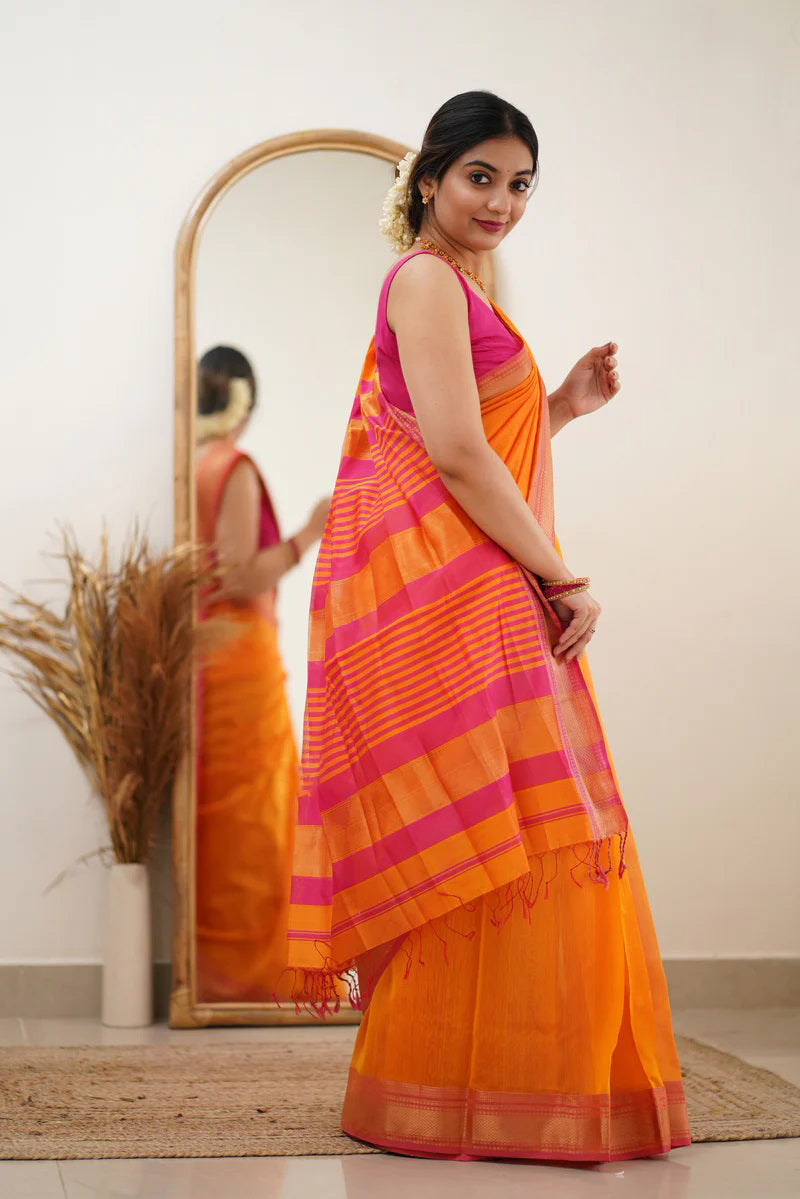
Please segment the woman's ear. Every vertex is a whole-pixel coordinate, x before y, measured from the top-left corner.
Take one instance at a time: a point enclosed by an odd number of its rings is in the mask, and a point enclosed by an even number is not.
[[[431,175],[424,174],[417,182],[417,188],[420,194],[423,203],[428,203],[432,197],[433,193],[434,180]]]

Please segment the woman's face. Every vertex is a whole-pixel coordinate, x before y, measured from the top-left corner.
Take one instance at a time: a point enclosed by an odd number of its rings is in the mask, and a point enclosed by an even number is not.
[[[477,253],[493,250],[508,235],[524,214],[533,176],[533,161],[531,152],[525,143],[515,136],[491,139],[478,144],[456,160],[441,179],[433,181],[422,179],[420,186],[423,193],[431,197],[426,209],[427,231],[432,232],[439,230],[453,243]]]

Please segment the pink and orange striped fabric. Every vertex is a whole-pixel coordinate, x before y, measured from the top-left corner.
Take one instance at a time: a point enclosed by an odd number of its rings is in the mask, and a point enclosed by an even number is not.
[[[289,925],[289,963],[323,980],[477,897],[530,878],[533,860],[561,847],[586,846],[576,860],[594,882],[607,886],[611,868],[622,871],[627,821],[591,688],[579,664],[552,658],[552,625],[535,589],[519,565],[477,527],[449,494],[427,454],[414,418],[388,404],[381,391],[372,343],[368,352],[344,443],[341,464],[314,578],[310,616],[308,689]],[[555,544],[550,438],[545,390],[531,351],[503,313],[494,309],[523,345],[515,356],[479,381],[479,392],[486,438],[508,466],[544,530]],[[333,991],[321,984],[318,994],[322,1010]]]

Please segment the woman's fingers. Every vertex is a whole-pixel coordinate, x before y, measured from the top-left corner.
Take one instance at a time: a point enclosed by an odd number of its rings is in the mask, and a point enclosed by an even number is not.
[[[580,638],[591,625],[592,617],[589,612],[576,613],[573,619],[560,637],[555,650],[556,654],[561,655],[567,652],[572,645]]]
[[[605,373],[606,390],[609,396],[616,394],[620,387],[619,376],[617,369],[618,363],[616,355],[618,348],[617,344],[613,342],[609,342],[606,346],[602,348],[603,360],[603,369]]]
[[[569,648],[563,656],[566,661],[570,661],[578,657],[583,653],[596,630],[596,616],[584,630],[581,635]]]
[[[590,628],[571,648],[565,655],[565,660],[570,661],[580,656],[586,648],[594,633],[594,630]]]
[[[602,608],[588,592],[580,592],[572,596],[565,597],[555,603],[557,615],[562,622],[569,621],[552,650],[555,657],[569,660],[581,651],[593,634]]]
[[[564,607],[572,607],[572,616],[568,625],[564,629],[553,650],[554,656],[569,661],[583,650],[594,633],[601,611],[600,606],[590,597],[577,596],[575,607],[564,603]]]
[[[587,615],[586,609],[578,609],[573,611],[572,615],[567,625],[563,630],[558,642],[561,647],[574,640],[586,623]]]

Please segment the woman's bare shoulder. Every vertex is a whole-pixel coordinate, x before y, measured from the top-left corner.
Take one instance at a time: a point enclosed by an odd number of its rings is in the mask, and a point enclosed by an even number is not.
[[[441,288],[445,291],[454,290],[455,294],[463,294],[458,278],[453,268],[440,258],[430,253],[421,252],[413,255],[400,265],[395,274],[392,285],[396,284],[405,291],[412,292],[428,291],[432,287]]]
[[[258,469],[250,456],[242,453],[231,470],[226,481],[223,495],[225,499],[231,502],[243,501],[247,502],[258,497],[260,486],[260,477]]]
[[[387,319],[391,329],[395,320],[411,310],[418,314],[421,310],[428,314],[445,312],[466,313],[466,298],[458,278],[452,268],[441,259],[431,254],[421,253],[410,258],[399,267],[392,281],[387,298]]]

